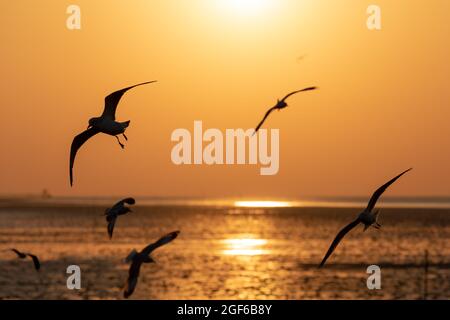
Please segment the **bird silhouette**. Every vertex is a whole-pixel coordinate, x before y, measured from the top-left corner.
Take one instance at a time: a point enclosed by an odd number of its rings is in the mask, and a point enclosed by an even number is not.
[[[134,205],[135,203],[135,199],[130,197],[131,198],[126,198],[118,202],[112,207],[106,210],[105,213],[107,223],[108,221],[107,229],[110,240],[112,238],[113,234],[114,227],[118,216],[123,215],[127,213],[132,211],[129,207],[125,206],[125,204]]]
[[[363,212],[360,213],[356,219],[342,229],[336,236],[328,250],[318,268],[322,268],[329,257],[333,252],[345,235],[360,223],[364,224],[364,232],[371,226],[378,229],[382,227],[377,221],[379,213],[379,210],[373,211],[377,201],[387,188],[403,175],[413,169],[411,168],[401,173],[377,189],[373,194],[369,201],[368,205]]]
[[[302,92],[315,90],[318,88],[316,87],[308,87],[303,89],[295,91],[294,91],[288,94],[282,99],[281,100],[277,100],[277,104],[268,110],[265,114],[263,118],[257,126],[253,134],[253,135],[256,134],[267,118],[274,110],[280,110],[285,108],[289,105],[285,102],[287,100],[286,99],[295,94]]]
[[[137,252],[134,248],[133,250],[126,259],[127,262],[131,262],[131,265],[129,269],[129,275],[125,286],[124,293],[124,297],[127,298],[132,295],[134,291],[137,284],[139,274],[142,263],[154,263],[155,261],[150,255],[154,250],[174,240],[178,235],[181,231],[174,231],[160,238],[160,239],[144,248],[141,252]]]
[[[122,148],[125,146],[120,141],[118,135],[122,134],[125,139],[128,140],[127,135],[126,137],[125,132],[131,121],[117,122],[115,118],[116,109],[122,96],[129,90],[135,87],[155,82],[157,81],[150,81],[131,86],[112,93],[105,98],[105,103],[104,110],[101,116],[92,118],[89,120],[89,124],[87,129],[75,137],[71,145],[70,156],[70,185],[73,186],[73,168],[74,162],[77,152],[85,142],[98,133],[104,133],[115,137]]]
[[[18,250],[14,248],[13,248],[9,250],[15,252],[20,259],[25,259],[27,256],[31,258],[33,262],[34,266],[34,267],[38,272],[41,266],[38,257],[30,253],[21,252]]]

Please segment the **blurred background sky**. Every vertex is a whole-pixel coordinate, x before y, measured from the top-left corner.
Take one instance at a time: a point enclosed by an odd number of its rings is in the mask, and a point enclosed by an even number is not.
[[[450,196],[450,81],[449,1],[269,0],[230,1],[226,0],[37,1],[23,0],[0,3],[1,77],[1,116],[0,194],[38,193],[44,188],[57,195],[136,195],[218,197],[241,196],[258,197],[369,196],[374,189],[409,166],[415,168],[389,191],[390,196]],[[318,85],[321,90],[290,98],[288,109],[272,115],[264,128],[280,128],[280,170],[276,176],[260,176],[259,165],[206,166],[176,166],[171,161],[171,132],[179,127],[193,131],[193,120],[202,120],[204,128],[253,128],[266,110],[287,93],[311,85]],[[126,148],[122,151],[113,137],[100,134],[83,146],[75,162],[75,186],[69,187],[68,170],[70,145],[74,136],[87,128],[87,120],[102,113],[104,96],[123,87],[149,80],[158,80],[157,84],[136,88],[125,95],[118,109],[117,120],[131,120]],[[382,8],[382,31],[369,31],[366,26],[366,9],[373,3]],[[71,31],[66,28],[66,8],[71,4],[80,5],[82,29]]]

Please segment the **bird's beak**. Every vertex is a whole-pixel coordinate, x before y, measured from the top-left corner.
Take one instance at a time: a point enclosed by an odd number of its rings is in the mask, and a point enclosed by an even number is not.
[[[91,128],[92,126],[93,125],[88,125],[87,130]]]

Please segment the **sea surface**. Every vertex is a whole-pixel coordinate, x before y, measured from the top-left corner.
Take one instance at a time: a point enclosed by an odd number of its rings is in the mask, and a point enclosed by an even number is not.
[[[361,225],[347,235],[322,269],[317,267],[338,231],[355,218],[364,206],[363,201],[243,201],[143,199],[133,208],[133,212],[118,219],[112,240],[108,239],[103,212],[115,201],[111,199],[62,199],[30,200],[4,199],[0,201],[0,299],[123,299],[123,289],[128,273],[128,266],[123,260],[133,248],[140,250],[166,233],[176,230],[181,230],[179,237],[169,244],[156,250],[152,255],[157,263],[143,265],[136,290],[130,299],[450,299],[450,210],[447,202],[428,203],[399,201],[380,203],[382,230],[371,228],[364,233]],[[81,269],[81,290],[68,290],[66,269],[70,265],[78,265]],[[367,268],[371,265],[378,265],[381,271],[381,289],[369,290],[367,286]],[[12,247],[36,254],[42,262],[41,270],[36,273],[30,260],[20,260],[8,249]]]

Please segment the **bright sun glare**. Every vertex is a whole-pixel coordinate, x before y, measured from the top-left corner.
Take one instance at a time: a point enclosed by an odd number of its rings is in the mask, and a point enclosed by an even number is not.
[[[262,248],[269,242],[265,239],[255,239],[239,238],[234,239],[228,239],[222,240],[227,249],[222,252],[226,255],[243,256],[248,256],[261,255],[269,252]]]
[[[272,5],[279,0],[216,0],[220,6],[236,14],[249,16],[250,15],[258,15],[264,12],[269,10]]]

